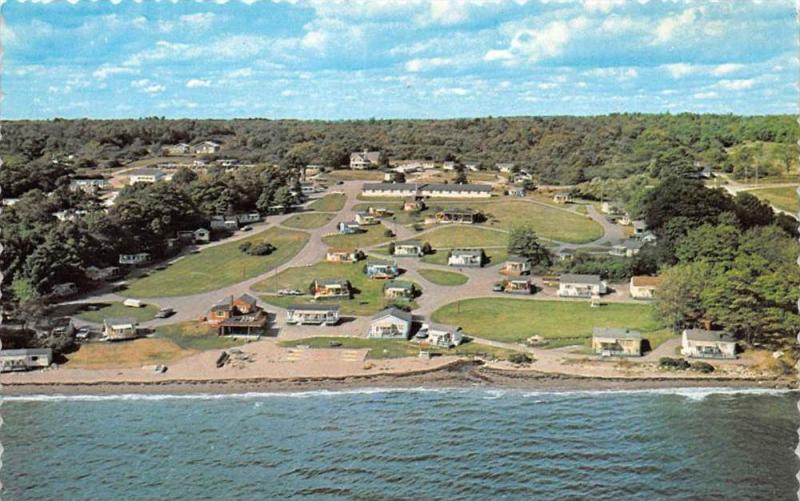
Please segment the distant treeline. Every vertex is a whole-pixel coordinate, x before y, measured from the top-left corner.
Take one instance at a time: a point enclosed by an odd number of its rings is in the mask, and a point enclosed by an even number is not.
[[[791,115],[769,116],[698,115],[688,114],[619,114],[589,117],[530,117],[427,120],[310,121],[251,119],[219,120],[166,120],[158,117],[132,120],[81,120],[13,121],[4,123],[0,152],[7,165],[24,165],[32,161],[62,159],[72,155],[77,167],[114,167],[136,159],[159,154],[163,145],[215,140],[224,144],[220,156],[293,166],[314,163],[335,167],[347,164],[349,152],[364,149],[383,151],[391,159],[428,159],[438,161],[454,158],[489,168],[499,162],[513,162],[538,174],[540,182],[570,184],[601,177],[622,178],[638,173],[663,178],[665,166],[673,174],[698,162],[742,175],[752,175],[737,164],[763,161],[762,176],[783,174],[796,165],[792,147],[800,129]]]

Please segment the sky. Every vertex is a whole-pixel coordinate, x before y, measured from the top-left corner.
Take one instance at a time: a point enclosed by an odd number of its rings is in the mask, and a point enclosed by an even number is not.
[[[21,1],[4,0],[0,36],[3,46],[0,116],[4,119],[169,117],[214,118],[252,117],[313,119],[430,118],[525,115],[591,115],[618,112],[704,112],[746,114],[797,113],[798,50],[795,7],[791,0],[734,1],[616,0],[255,0],[155,2]]]

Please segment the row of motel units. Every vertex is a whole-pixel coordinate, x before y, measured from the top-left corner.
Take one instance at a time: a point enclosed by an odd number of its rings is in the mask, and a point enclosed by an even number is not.
[[[12,349],[0,350],[0,372],[8,372],[25,371],[35,369],[47,368],[51,365],[53,357],[51,348],[29,348],[27,349]]]
[[[364,183],[362,190],[362,195],[368,197],[389,197],[414,198],[418,197],[439,198],[490,198],[493,186],[481,184],[427,184],[405,183]]]
[[[328,326],[338,324],[340,317],[340,306],[336,304],[294,304],[288,306],[286,310],[286,323],[293,325],[303,325],[307,324]]]
[[[409,240],[395,243],[394,252],[394,256],[407,257],[422,257],[424,254],[423,250],[424,246],[423,242],[419,240]]]
[[[485,263],[486,258],[483,249],[452,249],[448,258],[448,265],[455,267],[482,267]]]
[[[606,294],[608,291],[606,282],[602,280],[599,275],[575,274],[562,274],[559,279],[559,283],[558,296],[563,297],[590,298]]]
[[[206,317],[207,323],[217,329],[219,335],[232,336],[260,336],[266,334],[268,329],[268,315],[257,303],[257,299],[251,295],[245,293],[237,297],[229,296],[212,306]]]
[[[332,263],[356,263],[363,257],[363,253],[358,249],[339,249],[329,248],[326,254],[326,261]]]

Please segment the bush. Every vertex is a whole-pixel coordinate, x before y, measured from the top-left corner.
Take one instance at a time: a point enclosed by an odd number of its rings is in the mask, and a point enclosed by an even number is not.
[[[686,360],[679,358],[663,357],[659,359],[659,363],[660,367],[665,368],[680,370],[685,370],[689,368],[690,364]]]
[[[252,246],[252,242],[243,242],[238,246],[239,250],[243,253],[249,253],[250,250]]]
[[[253,256],[265,256],[270,254],[277,249],[271,244],[267,242],[263,242],[255,244],[251,242],[244,242],[239,245],[239,250],[243,253]]]
[[[710,373],[714,371],[714,367],[710,364],[705,362],[697,361],[690,364],[691,371],[692,370],[704,373]]]
[[[387,228],[384,232],[384,236],[390,238],[395,236],[394,232],[392,230],[388,229]]]
[[[425,242],[422,247],[422,253],[426,255],[430,254],[434,251],[433,250],[431,246],[428,242]]]
[[[508,358],[509,362],[519,365],[525,365],[529,364],[533,361],[531,357],[524,353],[513,353]]]
[[[389,254],[392,255],[394,255],[395,254],[396,246],[394,242],[390,242],[387,249]]]

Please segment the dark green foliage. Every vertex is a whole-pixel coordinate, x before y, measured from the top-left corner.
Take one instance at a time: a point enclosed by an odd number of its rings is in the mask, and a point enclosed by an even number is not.
[[[714,367],[710,364],[706,362],[700,361],[695,361],[690,364],[690,369],[696,371],[707,374],[714,372]]]
[[[267,242],[261,242],[254,245],[248,249],[247,253],[254,256],[265,256],[270,254],[276,250],[276,247],[271,244]]]
[[[525,365],[529,364],[533,361],[531,357],[524,353],[514,353],[508,356],[508,361],[514,364],[521,365]]]
[[[545,246],[541,244],[535,232],[531,227],[525,226],[520,226],[512,229],[509,236],[508,251],[509,255],[517,255],[529,258],[533,266],[548,266],[552,263],[551,253]]]
[[[663,368],[673,369],[678,370],[685,370],[690,368],[690,363],[685,360],[686,359],[679,358],[661,357],[659,360],[659,366]]]

